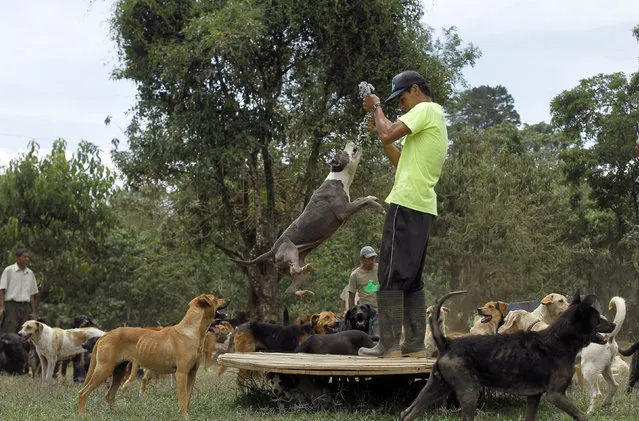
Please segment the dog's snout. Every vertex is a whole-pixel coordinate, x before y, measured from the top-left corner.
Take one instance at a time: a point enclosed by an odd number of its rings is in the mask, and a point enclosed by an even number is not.
[[[483,308],[479,307],[478,309],[477,307],[477,312],[479,316],[484,316],[483,312]]]

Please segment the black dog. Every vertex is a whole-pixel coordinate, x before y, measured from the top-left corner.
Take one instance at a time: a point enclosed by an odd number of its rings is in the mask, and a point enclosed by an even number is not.
[[[349,330],[327,335],[322,335],[316,334],[311,336],[296,348],[295,352],[315,354],[352,355],[358,355],[359,348],[363,347],[370,348],[374,346],[374,342],[368,334],[358,330]]]
[[[482,386],[497,388],[510,393],[527,396],[525,421],[536,421],[539,403],[543,393],[547,393],[548,400],[576,420],[587,420],[585,416],[568,398],[565,393],[574,374],[574,361],[578,352],[591,342],[604,344],[605,340],[598,332],[608,333],[613,331],[615,325],[602,318],[593,306],[597,298],[591,294],[583,299],[576,292],[568,309],[562,313],[557,321],[546,330],[539,332],[523,332],[492,336],[468,336],[450,340],[443,335],[438,321],[442,304],[446,298],[465,292],[460,290],[446,295],[436,302],[434,315],[429,322],[440,356],[434,366],[426,385],[414,402],[400,416],[405,421],[414,419],[428,406],[454,392],[460,404],[463,421],[473,420]]]
[[[377,310],[368,304],[358,304],[348,310],[344,318],[344,323],[340,330],[358,330],[370,335],[379,336],[379,324]]]
[[[12,375],[23,375],[28,373],[28,355],[29,344],[21,336],[16,333],[0,333],[0,370]]]
[[[83,354],[79,354],[68,360],[61,361],[60,371],[62,376],[66,377],[67,369],[69,362],[73,362],[73,383],[80,383],[84,381],[90,360],[90,353],[86,352]],[[75,315],[71,321],[71,328],[77,328],[92,327],[96,325],[92,321],[87,315]],[[56,372],[59,367],[56,366]]]
[[[100,338],[101,337],[92,337],[86,342],[81,345],[85,349],[87,353],[92,354],[94,348],[97,342]]]
[[[618,351],[621,355],[626,356],[632,356],[630,368],[630,373],[628,385],[626,391],[627,393],[631,393],[634,386],[639,379],[639,351],[639,341],[636,342],[627,349],[619,349]]]

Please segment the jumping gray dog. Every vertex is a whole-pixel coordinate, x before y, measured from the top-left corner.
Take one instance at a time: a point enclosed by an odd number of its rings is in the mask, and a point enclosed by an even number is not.
[[[302,213],[282,234],[275,242],[271,249],[253,260],[247,261],[231,259],[237,263],[249,265],[258,263],[268,260],[273,260],[276,268],[280,274],[292,277],[292,282],[285,292],[293,294],[300,298],[308,298],[315,294],[310,291],[300,289],[303,283],[310,277],[311,265],[304,262],[307,254],[331,237],[352,215],[364,207],[369,206],[381,213],[385,210],[374,196],[361,197],[351,202],[349,190],[362,154],[362,148],[356,148],[354,142],[348,142],[344,150],[337,152],[330,162],[331,171],[322,184],[313,194]]]

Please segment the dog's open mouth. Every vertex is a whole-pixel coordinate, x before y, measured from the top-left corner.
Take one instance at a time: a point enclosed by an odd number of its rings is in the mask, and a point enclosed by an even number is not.
[[[492,320],[492,316],[488,315],[486,316],[485,316],[481,319],[481,323],[488,323]]]
[[[327,333],[335,333],[337,330],[337,326],[336,324],[334,325],[325,325],[324,328]]]
[[[217,319],[225,320],[227,318],[227,314],[222,311],[220,311],[226,309],[229,303],[228,304],[228,300],[225,304],[216,308],[216,312],[215,314]]]
[[[30,339],[32,335],[32,333],[26,333],[21,335],[22,337],[25,341]]]
[[[365,320],[359,321],[360,320],[356,321],[355,326],[356,324],[356,327],[360,328],[364,328],[366,324],[366,321]]]

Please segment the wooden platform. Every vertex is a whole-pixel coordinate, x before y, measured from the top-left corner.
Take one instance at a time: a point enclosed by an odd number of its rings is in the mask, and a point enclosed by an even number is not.
[[[251,370],[292,374],[335,376],[363,376],[429,374],[436,359],[418,358],[373,358],[353,356],[309,354],[297,353],[293,354],[285,353],[269,353],[253,352],[251,353],[228,353],[220,355],[218,359],[218,364],[223,366]]]

